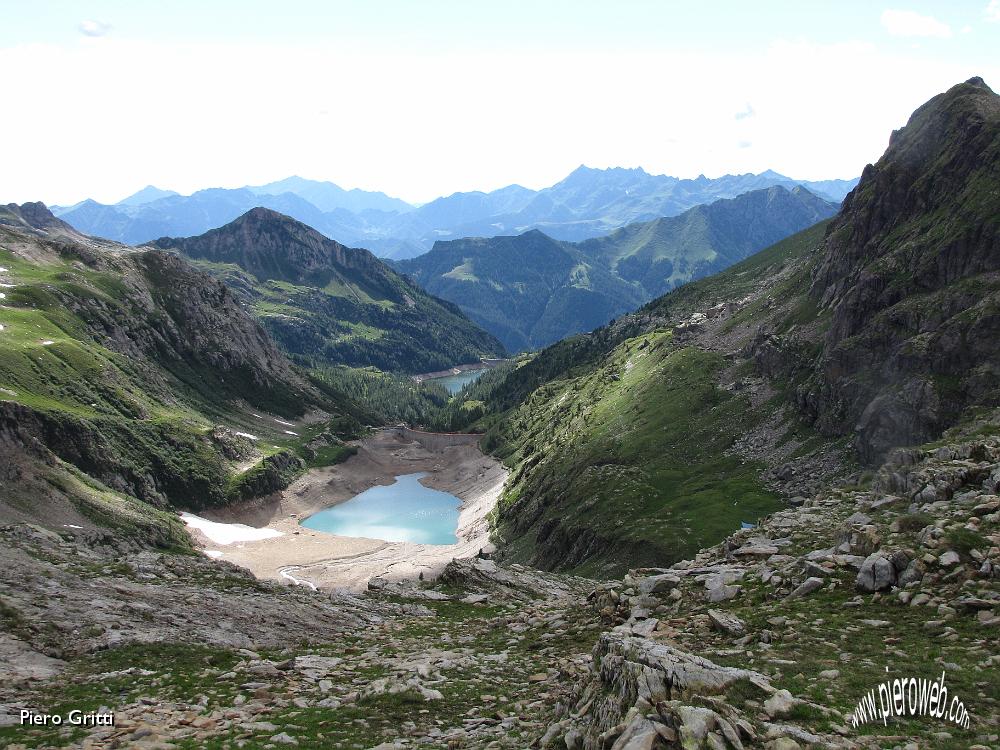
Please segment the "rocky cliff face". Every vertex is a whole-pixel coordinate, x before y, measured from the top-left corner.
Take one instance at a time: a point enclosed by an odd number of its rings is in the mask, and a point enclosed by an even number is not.
[[[1000,99],[977,77],[932,99],[914,113],[905,127],[894,133],[886,153],[875,165],[869,165],[829,230],[809,291],[828,319],[819,363],[800,395],[801,403],[823,432],[835,435],[857,430],[856,445],[865,460],[875,460],[893,446],[927,440],[955,421],[968,406],[1000,404],[1000,359],[995,343],[1000,332],[1000,194]]]

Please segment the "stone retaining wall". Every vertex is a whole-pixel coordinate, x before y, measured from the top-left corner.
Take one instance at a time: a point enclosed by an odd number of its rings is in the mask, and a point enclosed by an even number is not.
[[[407,427],[395,427],[395,432],[397,437],[404,440],[419,442],[425,449],[433,451],[440,451],[447,447],[462,445],[478,446],[482,434],[456,433],[437,433],[420,431]]]

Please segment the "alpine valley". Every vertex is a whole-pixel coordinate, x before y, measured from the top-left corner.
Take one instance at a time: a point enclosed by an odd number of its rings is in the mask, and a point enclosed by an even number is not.
[[[483,748],[594,750],[865,748],[987,748],[1000,746],[1000,155],[1000,97],[974,77],[919,106],[858,181],[795,182],[774,173],[681,180],[630,169],[579,169],[551,188],[456,194],[416,208],[388,196],[293,178],[269,185],[180,195],[150,187],[112,207],[89,202],[52,212],[39,202],[0,207],[0,746],[11,748]],[[454,545],[325,533],[300,520],[419,471],[419,481],[460,503]],[[890,717],[879,711],[878,684],[909,677],[946,683],[952,715]],[[23,719],[72,711],[115,716],[95,725]],[[464,368],[480,376],[453,395],[429,378]]]
[[[684,283],[721,270],[783,238],[833,215],[838,207],[797,186],[789,190],[779,185],[692,208],[678,216],[627,225],[607,235],[576,243],[555,240],[537,229],[515,237],[479,238],[437,242],[429,253],[398,263],[397,267],[431,292],[456,304],[472,319],[499,338],[512,351],[540,348],[576,333],[588,332]]]

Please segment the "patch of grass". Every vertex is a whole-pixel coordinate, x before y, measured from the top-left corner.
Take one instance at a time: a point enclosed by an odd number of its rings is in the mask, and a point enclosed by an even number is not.
[[[762,703],[769,697],[769,693],[747,679],[739,679],[728,687],[725,694],[725,700],[734,706],[741,707],[745,705],[747,701],[754,701],[758,703]]]
[[[670,333],[655,333],[625,341],[591,373],[542,386],[497,429],[502,430],[502,443],[512,448],[505,461],[514,469],[498,513],[500,532],[514,558],[547,567],[557,565],[583,575],[613,575],[633,566],[668,564],[722,539],[737,528],[781,507],[777,497],[759,484],[759,467],[725,452],[753,421],[745,398],[719,389],[714,379],[723,362],[717,354],[673,346]]]
[[[934,517],[927,513],[917,512],[919,513],[905,514],[898,517],[897,521],[901,532],[917,532],[934,523]]]
[[[947,530],[945,534],[945,541],[947,545],[958,553],[963,560],[967,561],[971,559],[970,554],[971,550],[977,550],[984,551],[989,549],[990,543],[982,534],[965,528],[960,527]]]

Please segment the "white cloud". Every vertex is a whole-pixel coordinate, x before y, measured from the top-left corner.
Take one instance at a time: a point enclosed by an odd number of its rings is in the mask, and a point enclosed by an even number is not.
[[[881,22],[891,36],[906,37],[923,37],[950,38],[952,34],[951,27],[931,16],[926,16],[912,11],[887,9],[881,14]]]
[[[752,105],[748,102],[744,110],[737,112],[734,116],[736,120],[741,120],[753,117],[756,113]]]
[[[688,177],[772,169],[799,179],[849,178],[880,156],[890,136],[923,101],[976,73],[992,84],[1000,80],[1000,60],[970,70],[964,62],[932,59],[868,44],[777,43],[755,54],[683,51],[586,53],[582,52],[484,51],[456,54],[355,45],[326,47],[290,44],[151,43],[111,34],[98,44],[28,45],[0,49],[0,70],[33,70],[33,77],[8,77],[5,94],[31,117],[0,118],[0,142],[23,144],[6,152],[0,176],[0,202],[39,200],[67,205],[88,197],[111,203],[149,183],[186,193],[202,188],[260,184],[294,174],[388,193],[419,203],[459,190],[492,189],[515,182],[536,188],[554,183],[582,162],[597,167],[640,165],[652,172]],[[642,117],[621,117],[620,101],[644,101]],[[756,116],[736,121],[733,114],[742,102],[752,102]],[[59,97],[37,84],[37,80],[59,81]],[[65,112],[75,113],[68,131]]]
[[[111,25],[102,21],[89,19],[81,22],[78,28],[80,32],[86,36],[93,37],[101,37],[107,35],[111,30]]]
[[[984,11],[985,19],[989,22],[1000,22],[1000,0],[991,0]]]

